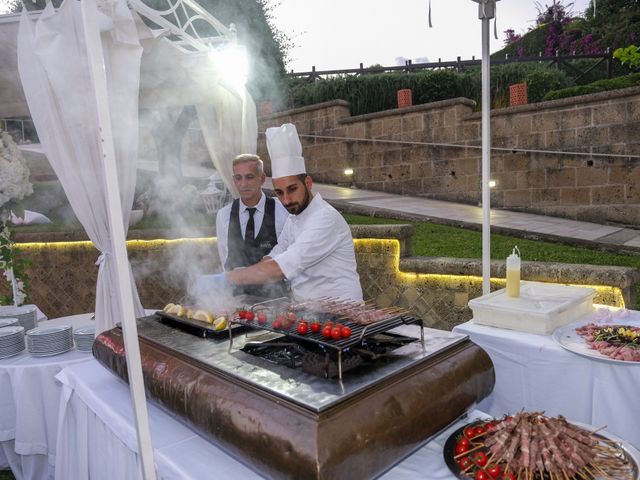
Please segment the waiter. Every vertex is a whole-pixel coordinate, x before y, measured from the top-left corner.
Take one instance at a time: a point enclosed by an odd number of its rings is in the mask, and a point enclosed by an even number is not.
[[[258,262],[272,250],[283,227],[288,214],[280,202],[272,198],[267,198],[261,189],[266,179],[262,160],[259,156],[251,154],[243,154],[236,157],[232,163],[234,183],[239,193],[240,197],[218,211],[216,218],[216,231],[219,255],[225,271],[252,265]],[[288,295],[288,289],[283,280],[261,285],[245,285],[234,288],[234,295],[245,294],[267,298],[276,298]]]
[[[266,130],[267,144],[272,163],[272,182],[277,196],[290,214],[276,245],[259,263],[249,267],[209,277],[207,289],[215,290],[234,286],[268,282],[285,278],[289,281],[293,295],[298,300],[326,297],[332,297],[355,301],[362,301],[362,292],[356,266],[353,242],[350,230],[344,218],[317,193],[312,193],[312,179],[306,172],[301,145],[294,125],[287,124]]]

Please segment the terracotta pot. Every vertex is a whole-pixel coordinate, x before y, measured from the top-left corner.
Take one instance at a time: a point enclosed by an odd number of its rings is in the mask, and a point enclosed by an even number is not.
[[[523,105],[528,103],[527,87],[526,83],[520,83],[518,84],[514,84],[509,86],[509,94],[510,106]]]
[[[402,89],[397,91],[397,98],[398,108],[402,108],[412,106],[412,89]]]

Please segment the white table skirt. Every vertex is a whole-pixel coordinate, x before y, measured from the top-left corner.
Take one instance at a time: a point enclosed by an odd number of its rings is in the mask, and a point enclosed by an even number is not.
[[[67,366],[92,360],[91,353],[73,350],[64,354],[50,357],[32,357],[26,351],[16,356],[0,360],[0,466],[9,466],[18,480],[34,480],[51,478],[53,473],[53,463],[49,458],[55,451],[58,412],[61,387],[55,380],[55,375]],[[91,324],[89,313],[45,321],[42,325],[70,324],[75,328]]]
[[[56,480],[111,479],[116,478],[120,480],[137,479],[137,442],[132,408],[128,386],[96,361],[68,367],[56,376],[63,386],[59,423],[55,476]],[[163,479],[199,480],[207,478],[242,480],[262,478],[252,470],[182,424],[170,414],[152,403],[148,403],[148,409],[158,478]],[[382,476],[386,480],[411,480],[415,479],[442,480],[455,478],[449,471],[444,462],[442,451],[445,442],[451,432],[470,420],[458,422]],[[474,410],[470,415],[471,420],[484,415]]]
[[[623,364],[582,356],[566,350],[555,342],[550,335],[537,335],[480,325],[470,321],[454,328],[454,332],[468,334],[472,341],[485,350],[493,361],[496,374],[496,383],[492,394],[479,404],[478,408],[492,415],[517,412],[521,409],[543,411],[552,416],[561,414],[575,421],[601,427],[638,447],[640,443],[640,421],[638,401],[640,397],[640,364]],[[640,319],[640,312],[630,311],[631,318]],[[596,313],[583,317],[587,320],[595,318]]]

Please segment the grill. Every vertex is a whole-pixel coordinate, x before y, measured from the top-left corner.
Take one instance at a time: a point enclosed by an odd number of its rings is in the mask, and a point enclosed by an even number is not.
[[[375,336],[400,326],[414,324],[420,326],[420,341],[424,347],[424,330],[421,320],[410,315],[404,311],[395,309],[388,311],[383,310],[371,305],[363,306],[342,302],[332,299],[323,299],[321,303],[291,305],[283,299],[274,300],[253,305],[248,309],[256,313],[261,312],[267,314],[267,322],[258,324],[257,319],[249,320],[241,318],[237,310],[230,319],[228,332],[230,337],[229,351],[233,350],[233,325],[239,325],[249,328],[253,327],[281,334],[301,344],[313,346],[317,356],[324,352],[325,358],[324,363],[326,367],[324,375],[326,379],[335,376],[331,374],[331,358],[335,358],[338,380],[342,380],[344,356],[350,354],[352,349],[359,347],[359,351],[367,350],[366,341]],[[287,328],[275,328],[273,324],[277,315],[285,311],[294,312],[299,319],[304,318],[308,321],[317,320],[321,325],[327,322],[348,326],[351,330],[351,334],[348,338],[334,339],[324,337],[321,332],[309,332],[305,334],[298,333],[296,329],[297,322],[293,321]],[[357,308],[360,319],[364,316],[370,315],[382,319],[372,321],[365,319],[369,323],[363,324],[324,310],[323,305],[334,305],[338,304],[353,308]]]

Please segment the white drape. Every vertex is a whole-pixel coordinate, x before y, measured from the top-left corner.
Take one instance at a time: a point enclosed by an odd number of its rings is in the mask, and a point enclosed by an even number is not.
[[[244,95],[232,95],[220,96],[218,103],[197,104],[196,109],[203,137],[214,166],[224,181],[228,189],[233,193],[234,197],[238,197],[238,193],[233,182],[232,160],[236,156],[243,153],[255,153],[257,148],[257,120],[255,104],[249,93],[245,90]]]
[[[123,319],[118,302],[115,262],[111,254],[110,228],[100,145],[101,140],[81,18],[80,3],[74,0],[65,0],[57,13],[49,2],[37,22],[32,23],[23,9],[18,38],[18,67],[27,102],[40,139],[50,163],[61,183],[73,210],[100,254],[96,294],[96,333],[109,329]],[[101,29],[116,157],[124,226],[127,231],[135,186],[138,140],[138,99],[140,62],[142,51],[131,14],[124,0],[109,4],[110,12],[100,11]],[[140,316],[144,314],[131,274],[136,315]]]

